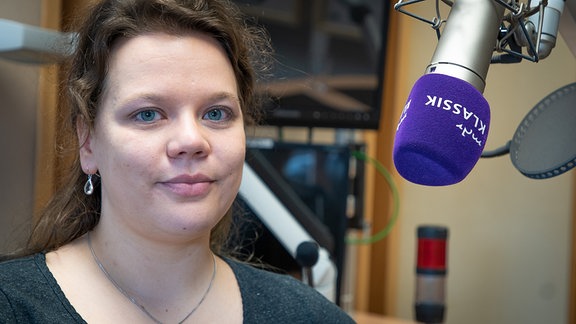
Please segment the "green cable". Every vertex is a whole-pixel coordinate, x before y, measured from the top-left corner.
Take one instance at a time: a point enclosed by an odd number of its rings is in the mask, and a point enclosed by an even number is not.
[[[370,237],[354,239],[348,238],[345,241],[350,244],[372,244],[384,238],[392,231],[393,227],[397,220],[399,213],[399,203],[400,205],[399,193],[396,185],[390,172],[377,160],[364,154],[363,152],[353,150],[352,155],[359,160],[371,163],[376,169],[386,180],[391,191],[393,199],[393,208],[391,217],[387,225],[382,230]]]

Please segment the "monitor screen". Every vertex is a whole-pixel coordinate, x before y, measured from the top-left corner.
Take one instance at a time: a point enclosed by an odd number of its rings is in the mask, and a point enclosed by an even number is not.
[[[247,15],[253,17],[255,23],[265,28],[269,34],[274,52],[274,60],[271,79],[258,85],[259,92],[264,98],[264,125],[366,129],[377,129],[379,125],[384,65],[384,57],[388,24],[389,0],[234,0]]]

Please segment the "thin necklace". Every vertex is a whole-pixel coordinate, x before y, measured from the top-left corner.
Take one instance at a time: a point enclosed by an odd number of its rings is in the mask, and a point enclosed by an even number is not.
[[[146,315],[157,324],[162,324],[162,322],[153,316],[144,306],[137,302],[135,298],[129,295],[111,276],[100,261],[96,255],[92,246],[91,240],[90,233],[88,233],[87,238],[88,245],[91,253],[94,260],[105,276],[116,288],[119,292],[123,294],[128,300],[136,306]],[[213,262],[213,272],[208,287],[200,300],[192,309],[178,324],[184,323],[199,307],[203,302],[210,291],[212,287],[216,274],[217,270],[217,266],[216,261],[214,254],[212,254]]]

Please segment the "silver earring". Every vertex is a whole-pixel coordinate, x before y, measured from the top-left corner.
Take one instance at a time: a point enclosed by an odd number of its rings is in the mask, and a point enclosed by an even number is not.
[[[88,178],[84,186],[84,193],[87,195],[92,195],[94,191],[94,188],[92,180],[92,174],[88,174]]]

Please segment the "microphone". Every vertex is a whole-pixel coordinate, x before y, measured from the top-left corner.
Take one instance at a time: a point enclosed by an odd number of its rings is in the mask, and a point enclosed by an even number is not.
[[[562,14],[565,3],[565,0],[548,0],[546,7],[536,14],[529,17],[528,21],[525,25],[530,34],[529,36],[531,39],[532,43],[536,43],[536,49],[537,53],[531,53],[537,56],[538,59],[543,59],[549,56],[555,46],[560,23],[560,18]],[[522,46],[528,46],[530,42],[521,34],[516,35],[516,36]]]
[[[298,263],[303,269],[304,276],[307,282],[310,287],[314,287],[313,274],[312,268],[317,262],[319,258],[319,248],[317,243],[310,241],[304,241],[298,245],[295,258]]]
[[[447,227],[435,226],[419,226],[417,230],[418,243],[417,254],[416,280],[415,317],[416,321],[424,323],[443,323],[445,310],[445,278],[447,270],[446,263],[447,255],[446,250],[448,231]]]
[[[461,181],[467,176],[480,158],[488,136],[490,117],[490,111],[488,103],[483,96],[486,77],[504,13],[504,7],[495,1],[487,0],[457,0],[453,5],[430,63],[426,69],[426,73],[416,81],[410,93],[398,123],[393,150],[393,160],[398,173],[407,180],[417,184],[432,186],[452,185]]]

